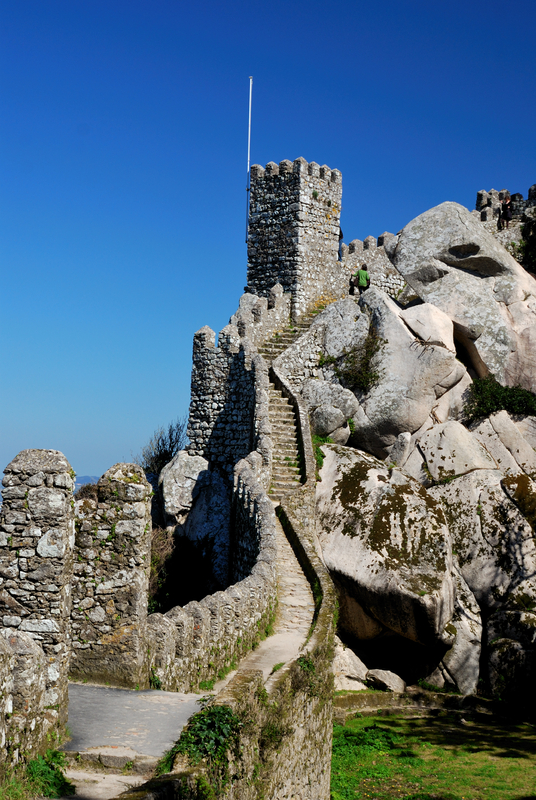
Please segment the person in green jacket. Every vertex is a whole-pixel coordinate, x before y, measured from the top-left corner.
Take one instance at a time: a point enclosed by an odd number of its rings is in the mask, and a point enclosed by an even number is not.
[[[357,286],[361,295],[370,285],[370,276],[367,270],[367,265],[363,264],[359,270],[355,272],[354,281],[354,285],[358,285]]]

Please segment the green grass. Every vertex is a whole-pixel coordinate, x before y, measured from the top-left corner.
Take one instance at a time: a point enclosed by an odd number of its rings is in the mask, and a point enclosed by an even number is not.
[[[526,800],[536,797],[536,728],[528,723],[510,724],[493,718],[472,720],[467,718],[466,724],[460,724],[460,716],[445,714],[434,717],[412,719],[401,717],[357,717],[347,722],[346,726],[334,725],[331,791],[331,800],[391,800],[395,797],[399,800]]]
[[[318,481],[320,479],[319,472],[323,465],[324,459],[324,455],[321,449],[321,445],[333,443],[333,440],[328,436],[323,437],[319,435],[312,435],[312,441],[314,454],[316,465],[316,477]]]
[[[75,787],[66,778],[63,772],[65,765],[65,755],[57,750],[49,749],[44,756],[39,756],[26,764],[22,763],[14,769],[7,770],[0,778],[0,800],[31,800],[37,797],[58,798],[75,792]]]

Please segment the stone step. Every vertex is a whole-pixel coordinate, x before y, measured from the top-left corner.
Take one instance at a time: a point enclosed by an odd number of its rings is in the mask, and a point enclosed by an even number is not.
[[[291,492],[302,483],[297,479],[294,480],[273,480],[271,486],[273,490],[278,492],[283,491],[287,491]]]

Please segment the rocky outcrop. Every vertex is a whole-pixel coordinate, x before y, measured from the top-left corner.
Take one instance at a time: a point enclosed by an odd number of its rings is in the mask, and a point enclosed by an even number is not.
[[[450,542],[440,503],[428,495],[425,489],[398,469],[391,470],[370,455],[327,444],[323,449],[325,457],[317,490],[317,500],[320,540],[326,565],[342,592],[341,625],[356,638],[372,638],[387,629],[421,644],[452,644],[452,637],[447,628],[454,610],[454,594]]]
[[[379,349],[372,359],[370,369],[377,376],[369,390],[361,393],[359,410],[353,417],[354,432],[350,440],[352,446],[368,451],[384,459],[401,432],[415,433],[426,423],[433,408],[441,397],[459,383],[466,373],[464,366],[458,361],[452,351],[443,346],[423,345],[410,330],[401,317],[401,311],[394,301],[377,289],[371,288],[362,296],[360,304],[370,317],[370,323],[379,341]]]
[[[173,530],[177,537],[184,537],[210,555],[210,568],[217,584],[223,587],[228,583],[231,494],[228,478],[216,468],[210,469],[208,461],[199,456],[190,456],[187,451],[180,451],[162,471],[159,478],[159,483],[167,527]]]
[[[349,691],[360,691],[367,688],[365,683],[368,670],[366,666],[350,648],[344,645],[338,637],[335,637],[335,652],[332,664],[334,679],[335,690],[338,691],[344,690]]]
[[[465,348],[475,373],[481,377],[491,372],[502,382],[536,391],[536,361],[534,345],[536,341],[536,282],[468,210],[456,203],[446,202],[422,214],[407,225],[398,236],[387,242],[386,249],[394,265],[421,300],[438,308],[453,322],[455,337]]]

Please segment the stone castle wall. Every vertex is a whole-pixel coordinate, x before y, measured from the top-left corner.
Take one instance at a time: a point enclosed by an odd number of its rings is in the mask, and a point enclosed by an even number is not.
[[[348,273],[338,258],[342,183],[341,172],[299,158],[292,162],[285,160],[278,165],[271,161],[265,168],[254,164],[251,169],[250,212],[248,235],[248,291],[259,296],[267,296],[273,286],[279,283],[292,297],[292,318],[297,321],[323,296],[334,300],[348,292]]]
[[[72,652],[70,673],[74,677],[132,687],[146,684],[146,628],[149,572],[151,556],[151,501],[152,489],[140,467],[133,464],[115,464],[97,482],[97,499],[85,498],[76,502],[76,543],[72,599]]]
[[[481,221],[489,221],[499,216],[502,201],[509,194],[511,198],[512,212],[515,217],[521,217],[527,209],[536,206],[536,183],[529,188],[526,201],[521,193],[511,193],[505,189],[499,191],[492,189],[489,191],[481,190],[477,192],[475,211],[480,213]]]
[[[251,361],[251,354],[240,338],[236,325],[230,324],[220,332],[217,346],[215,346],[215,334],[207,325],[194,335],[190,410],[188,428],[189,445],[188,450],[191,455],[201,455],[209,460],[222,464],[235,464],[252,450],[251,434],[254,404],[254,386],[255,374]]]
[[[74,521],[72,493],[74,472],[62,453],[52,450],[24,450],[5,468],[3,500],[0,516],[0,680],[2,703],[9,716],[0,732],[4,745],[0,759],[14,763],[22,754],[39,752],[64,727],[67,718],[68,678],[70,647],[70,618],[74,536]]]
[[[66,722],[67,704],[67,682],[70,646],[71,581],[73,568],[74,518],[72,496],[74,474],[70,465],[61,452],[50,450],[24,450],[5,469],[3,500],[0,522],[0,595],[1,626],[5,629],[26,632],[41,646],[46,658],[46,690],[45,703],[50,713],[51,723],[56,719],[59,724]]]
[[[404,279],[391,263],[384,249],[384,244],[395,235],[386,232],[377,238],[370,236],[363,241],[356,239],[350,242],[348,246],[343,245],[342,252],[343,263],[348,271],[349,275],[353,275],[362,265],[366,263],[371,285],[379,288],[395,299],[400,295],[406,285]]]

